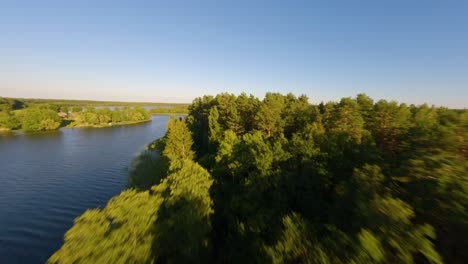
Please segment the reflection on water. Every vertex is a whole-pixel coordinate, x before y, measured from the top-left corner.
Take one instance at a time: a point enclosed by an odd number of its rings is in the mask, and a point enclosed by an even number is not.
[[[84,212],[88,208],[103,207],[111,197],[119,193],[126,187],[128,168],[133,158],[148,143],[164,134],[169,116],[154,116],[153,121],[136,125],[101,128],[63,129],[58,131],[37,133],[0,133],[0,263],[43,263],[62,244],[65,231],[72,226],[73,219]]]

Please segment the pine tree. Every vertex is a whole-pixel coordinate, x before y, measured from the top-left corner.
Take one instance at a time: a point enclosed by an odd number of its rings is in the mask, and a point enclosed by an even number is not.
[[[199,165],[189,160],[184,160],[181,165],[179,170],[172,174],[165,180],[165,184],[169,187],[170,191],[166,194],[165,199],[158,212],[158,218],[155,224],[154,231],[156,235],[155,242],[153,245],[156,263],[162,262],[165,263],[204,263],[211,258],[211,243],[210,239],[211,227],[210,217],[213,212],[212,206],[212,202],[209,191],[213,181],[210,174]]]
[[[180,166],[184,160],[194,160],[195,155],[192,149],[193,142],[191,134],[184,119],[177,119],[171,118],[168,122],[167,127],[167,131],[163,153],[169,160],[170,164],[170,169],[172,170]]]

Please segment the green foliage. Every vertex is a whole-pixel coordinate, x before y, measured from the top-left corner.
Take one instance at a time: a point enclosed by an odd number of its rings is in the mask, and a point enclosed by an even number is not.
[[[12,129],[16,129],[20,127],[21,125],[21,124],[15,115],[14,115],[10,112],[8,112],[0,111],[0,128]]]
[[[257,112],[257,109],[260,103],[259,99],[255,97],[252,95],[247,96],[247,94],[243,93],[238,96],[236,100],[236,104],[242,125],[244,132],[252,131],[254,129],[255,125],[255,116]]]
[[[129,114],[130,118],[132,121],[136,121],[149,120],[151,117],[149,113],[144,108],[140,106],[136,106],[135,108],[129,110]]]
[[[129,102],[107,101],[76,100],[50,99],[26,99],[8,98],[0,97],[0,105],[9,104],[12,108],[12,110],[16,110],[35,105],[44,105],[42,104],[54,105],[58,109],[61,107],[85,107],[89,106],[96,107],[129,107],[140,106],[144,107],[165,108],[186,108],[187,104],[160,103],[142,102]]]
[[[139,154],[133,161],[130,167],[129,172],[129,187],[134,188],[140,190],[148,190],[154,185],[158,184],[167,176],[168,168],[168,161],[166,157],[160,155],[160,151],[151,151],[147,150]]]
[[[144,108],[138,106],[134,108],[123,107],[123,109],[117,108],[112,111],[108,108],[97,109],[87,106],[83,112],[73,113],[72,118],[75,122],[76,125],[83,126],[107,126],[111,124],[132,123],[136,122],[140,122],[150,120],[151,116]]]
[[[187,114],[188,112],[188,106],[186,105],[167,105],[163,106],[157,106],[149,110],[151,111],[148,111],[152,114]]]
[[[25,131],[33,131],[50,130],[58,129],[61,123],[61,120],[56,111],[51,110],[47,108],[43,109],[39,108],[28,108],[17,113],[17,117],[21,122],[21,128]]]
[[[266,247],[266,250],[271,258],[273,263],[331,263],[330,259],[320,244],[315,241],[311,241],[310,231],[305,220],[297,213],[293,213],[292,215],[288,215],[283,218],[284,229],[278,242],[272,247]]]
[[[238,112],[236,105],[236,96],[232,94],[223,93],[216,96],[215,98],[216,104],[216,108],[219,113],[218,117],[218,121],[224,131],[228,129],[231,130],[237,134],[242,134],[243,130],[240,119],[241,117]]]
[[[209,191],[213,182],[210,174],[198,164],[190,160],[188,155],[166,178],[168,168],[161,163],[162,158],[171,160],[163,154],[155,160],[146,152],[137,160],[130,178],[131,185],[136,188],[124,192],[112,199],[104,209],[89,210],[75,220],[74,226],[66,233],[64,245],[49,258],[48,263],[146,263],[163,262],[178,263],[193,260],[207,260],[211,258],[211,245],[210,240],[211,230],[210,217],[213,213],[212,202]],[[164,140],[160,140],[151,145],[150,150],[165,153],[168,147],[177,153],[187,147],[182,145],[171,145],[170,141],[177,135],[179,129],[184,129],[188,131],[183,120],[171,120],[167,134]],[[135,175],[141,173],[148,175],[151,170],[154,174],[147,180]],[[143,166],[149,162],[149,167]],[[155,184],[151,189],[149,184]]]
[[[119,108],[118,108],[113,111],[112,112],[111,117],[111,121],[114,123],[118,123],[122,121],[122,114]]]
[[[203,97],[194,99],[192,104],[188,107],[189,111],[189,115],[187,119],[188,126],[193,134],[194,145],[194,149],[202,153],[208,152],[209,148],[209,137],[208,139],[209,124],[208,117],[211,111],[211,107],[215,105],[216,102],[212,96],[205,96]]]
[[[385,158],[391,161],[407,147],[407,133],[411,126],[411,111],[403,104],[399,105],[395,102],[389,102],[382,100],[375,104],[374,109],[372,117],[368,122],[368,126],[373,135],[380,152],[384,155]]]
[[[151,114],[141,105],[169,108],[186,108],[186,105],[157,104],[153,103],[132,103],[70,100],[32,99],[22,99],[0,98],[0,129],[22,129],[26,131],[52,130],[58,128],[62,125],[69,127],[81,127],[85,126],[102,127],[114,124],[127,124],[147,121],[151,119]],[[51,116],[52,110],[57,116],[57,113],[66,114],[64,117],[65,121]],[[102,106],[112,106],[116,108],[111,111],[108,107]],[[119,106],[124,106],[122,110]]]
[[[103,108],[102,110],[101,108],[99,112],[98,110],[98,117],[99,123],[104,124],[109,123],[111,120],[112,113],[111,112],[109,109],[110,108]]]
[[[211,109],[210,114],[208,118],[209,126],[209,137],[210,143],[215,144],[221,139],[222,131],[221,126],[219,123],[219,113],[217,108],[216,106]]]
[[[330,132],[335,133],[342,134],[347,136],[358,142],[360,142],[363,133],[364,125],[364,121],[359,111],[359,107],[358,103],[350,98],[343,98],[339,104],[335,108],[332,114],[331,118],[331,122],[329,122],[329,126]]]
[[[224,136],[219,145],[218,152],[215,159],[220,164],[227,165],[227,168],[228,167],[230,171],[234,171],[237,166],[238,168],[239,164],[228,165],[233,159],[233,156],[235,148],[240,142],[240,140],[233,131],[229,130],[228,130],[224,132]]]
[[[359,246],[356,258],[353,262],[358,263],[370,263],[368,262],[377,263],[382,263],[384,259],[384,251],[380,242],[369,230],[363,229],[358,235]]]
[[[75,113],[82,111],[82,107],[78,106],[73,106],[71,109],[72,112]]]
[[[282,118],[281,114],[285,106],[285,100],[283,96],[279,94],[271,93],[266,93],[265,98],[260,106],[256,116],[256,125],[258,130],[266,134],[267,137],[274,136],[278,136],[283,133],[284,125],[284,121]]]
[[[468,111],[426,106],[409,106],[383,100],[376,102],[364,94],[334,102],[310,105],[307,97],[268,93],[262,101],[252,96],[223,93],[215,97],[207,96],[195,99],[188,108],[189,114],[186,119],[170,119],[165,136],[151,144],[148,151],[137,158],[130,176],[130,186],[142,192],[129,191],[132,195],[118,207],[124,208],[148,195],[151,206],[134,205],[129,215],[146,219],[129,235],[138,234],[141,248],[138,257],[132,253],[133,243],[123,250],[122,238],[108,236],[109,224],[105,217],[111,204],[101,211],[89,211],[82,217],[91,221],[78,221],[67,234],[65,244],[51,259],[63,262],[120,262],[115,256],[120,254],[127,262],[202,263],[463,263],[468,261],[466,237],[468,230],[468,185],[466,156],[468,127]],[[139,108],[124,108],[110,115],[113,122],[138,119],[145,115]],[[103,110],[87,109],[83,115],[107,115]],[[128,224],[117,226],[117,230],[128,230],[133,224],[128,219]],[[92,246],[80,245],[78,239],[89,239]],[[85,238],[71,234],[88,234]],[[94,228],[96,236],[90,237]],[[93,246],[97,252],[90,253]]]
[[[0,97],[0,112],[8,112],[14,110],[24,109],[27,103],[23,100],[11,98]]]
[[[158,220],[156,221],[154,231],[156,235],[154,244],[155,262],[175,263],[198,262],[203,263],[209,259],[211,255],[211,249],[210,236],[211,230],[210,217],[213,212],[212,207],[212,202],[209,191],[213,181],[210,174],[199,165],[189,160],[185,160],[181,165],[180,169],[167,177],[165,183],[170,189],[158,213]]]
[[[163,151],[163,155],[169,159],[170,165],[170,169],[172,170],[179,167],[183,161],[188,160],[192,160],[194,157],[194,153],[192,150],[193,140],[190,132],[185,121],[186,120],[171,118],[167,125],[167,133],[165,141],[165,146]]]
[[[99,117],[97,113],[91,112],[93,110],[87,109],[86,112],[83,113],[82,118],[82,119],[86,124],[95,125],[99,124]]]
[[[163,186],[157,186],[151,191],[139,192],[132,190],[124,191],[118,196],[109,201],[108,205],[102,210],[97,209],[89,210],[75,220],[73,227],[65,234],[65,242],[63,246],[49,258],[48,263],[153,263],[152,246],[155,235],[152,228],[157,218],[157,213],[158,209],[164,200],[161,194],[164,190]]]

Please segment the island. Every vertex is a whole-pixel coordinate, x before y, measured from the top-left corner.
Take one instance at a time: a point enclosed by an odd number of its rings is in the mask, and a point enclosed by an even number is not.
[[[93,127],[97,128],[121,125],[133,124],[150,121],[153,114],[187,114],[187,105],[183,104],[151,103],[114,102],[104,101],[61,100],[51,99],[32,99],[10,98],[0,98],[0,132],[16,130],[29,131],[38,131],[55,130],[63,127],[67,128],[82,127]]]

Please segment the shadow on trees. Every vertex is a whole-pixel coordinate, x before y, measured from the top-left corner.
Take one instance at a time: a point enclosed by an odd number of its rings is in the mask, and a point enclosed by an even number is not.
[[[153,258],[156,263],[203,263],[212,262],[212,247],[210,239],[211,225],[209,219],[204,212],[202,208],[206,207],[201,199],[187,195],[166,198],[164,202],[157,213],[157,218],[152,229],[154,235],[154,239],[152,245]]]
[[[129,179],[128,188],[134,188],[139,191],[151,190],[151,186],[159,184],[161,180],[167,176],[168,161],[166,157],[162,156],[156,151],[146,150],[139,154],[132,162],[129,169]]]
[[[60,128],[65,127],[69,125],[74,121],[72,120],[62,120],[60,126]]]

